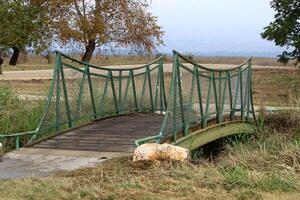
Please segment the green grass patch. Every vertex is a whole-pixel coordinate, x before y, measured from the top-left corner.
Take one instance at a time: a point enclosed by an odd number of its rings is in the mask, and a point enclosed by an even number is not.
[[[34,130],[37,126],[40,119],[43,113],[44,105],[44,101],[34,101],[20,100],[14,95],[9,87],[0,88],[0,134],[7,134],[20,132]]]

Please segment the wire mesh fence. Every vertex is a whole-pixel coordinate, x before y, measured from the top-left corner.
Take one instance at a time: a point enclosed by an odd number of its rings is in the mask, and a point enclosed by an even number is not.
[[[227,120],[243,120],[247,121],[251,118],[255,118],[252,96],[252,72],[250,59],[238,67],[228,69],[220,69],[203,67],[174,51],[172,79],[166,114],[161,128],[159,140],[163,141],[167,138],[172,138],[173,142],[177,140],[178,134],[187,135],[191,129],[195,127],[206,128],[211,120],[215,120],[217,124]]]
[[[158,111],[163,112],[167,106],[164,85],[163,58],[162,56],[151,63],[141,67],[115,68],[109,68],[101,67],[78,61],[58,52],[56,58],[56,63],[45,112],[38,129],[37,133],[31,138],[31,142],[45,138],[55,133],[79,126],[92,121],[110,116],[114,116],[126,114],[133,112],[153,112]]]
[[[134,112],[157,112],[165,114],[159,135],[139,140],[143,143],[151,141],[161,142],[168,138],[176,141],[178,137],[186,135],[194,128],[206,128],[213,119],[217,124],[229,120],[238,120],[247,121],[255,118],[252,96],[252,71],[250,59],[238,67],[228,69],[203,67],[174,51],[172,74],[164,73],[163,62],[163,56],[144,66],[123,68],[100,67],[76,60],[59,52],[56,53],[55,67],[46,105],[43,116],[36,130],[9,136],[0,136],[0,140],[6,148],[12,149],[47,138],[57,133],[63,132],[106,117],[117,116]]]

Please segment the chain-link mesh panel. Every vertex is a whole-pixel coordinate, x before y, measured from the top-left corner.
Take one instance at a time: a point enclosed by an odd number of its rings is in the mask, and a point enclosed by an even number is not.
[[[201,66],[193,62],[176,52],[174,54],[174,59],[172,77],[172,84],[171,84],[167,110],[161,130],[161,141],[171,137],[175,141],[179,134],[184,135],[188,134],[192,128],[197,127],[205,128],[212,121],[219,123],[229,120],[247,120],[250,116],[255,118],[252,102],[251,73],[251,67],[250,60],[238,67],[227,69],[214,69]]]
[[[57,53],[56,60],[56,64],[45,113],[37,132],[32,139],[31,142],[48,137],[53,134],[88,123],[88,122],[110,116],[114,116],[134,112],[154,112],[158,111],[163,112],[166,108],[166,98],[165,96],[163,66],[162,57],[145,66],[128,68],[108,68],[95,66],[75,60],[61,53]]]

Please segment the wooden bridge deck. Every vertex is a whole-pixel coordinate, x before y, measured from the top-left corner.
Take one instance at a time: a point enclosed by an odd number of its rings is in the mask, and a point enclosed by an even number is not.
[[[160,129],[163,119],[163,115],[151,114],[142,114],[132,114],[109,119],[101,120],[90,125],[76,129],[66,133],[54,137],[48,140],[36,144],[33,148],[57,149],[68,150],[90,151],[109,152],[130,152],[134,150],[134,142],[135,140],[154,135],[159,133]]]

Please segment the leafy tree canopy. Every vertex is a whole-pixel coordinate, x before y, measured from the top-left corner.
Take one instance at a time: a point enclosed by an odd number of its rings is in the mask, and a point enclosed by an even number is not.
[[[300,0],[273,0],[271,3],[271,7],[276,11],[275,20],[268,25],[268,26],[264,28],[264,32],[261,34],[263,38],[272,41],[274,41],[277,46],[283,47],[287,47],[292,50],[288,51],[284,51],[280,56],[279,61],[286,64],[288,61],[293,60],[295,61],[295,65],[300,65]]]
[[[55,35],[64,43],[72,41],[80,42],[85,45],[85,53],[83,57],[83,61],[89,61],[96,47],[108,44],[115,47],[133,47],[136,49],[142,49],[149,52],[154,49],[156,45],[163,44],[162,38],[163,32],[157,22],[157,18],[148,11],[149,3],[145,0],[96,0],[92,1],[88,0],[51,0],[49,1],[45,1],[49,10],[51,21],[51,28],[55,31]]]
[[[0,42],[1,48],[8,49],[6,48],[11,48],[15,51],[11,59],[10,64],[15,65],[17,62],[19,52],[25,50],[26,47],[30,46],[39,47],[43,47],[41,40],[43,38],[47,35],[44,28],[46,27],[44,22],[45,22],[39,5],[34,3],[36,1],[22,0],[0,0],[0,28],[1,32],[0,37]]]

